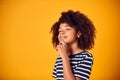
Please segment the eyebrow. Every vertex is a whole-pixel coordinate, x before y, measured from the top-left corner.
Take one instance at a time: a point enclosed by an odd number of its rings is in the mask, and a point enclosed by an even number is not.
[[[69,24],[65,25],[65,27],[69,27],[72,28],[68,25]],[[59,27],[58,31],[60,31],[62,29]]]

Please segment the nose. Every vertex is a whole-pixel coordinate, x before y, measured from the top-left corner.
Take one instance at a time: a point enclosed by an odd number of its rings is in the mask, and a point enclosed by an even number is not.
[[[65,33],[65,31],[61,31],[60,35],[66,34]]]

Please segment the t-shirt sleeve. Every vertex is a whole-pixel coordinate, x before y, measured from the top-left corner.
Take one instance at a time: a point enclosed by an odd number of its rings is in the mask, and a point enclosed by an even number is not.
[[[74,76],[81,78],[83,80],[88,80],[91,73],[92,66],[93,62],[93,57],[91,56],[87,56],[81,61],[79,61],[79,62],[76,68],[75,67]]]
[[[57,77],[56,68],[56,63],[55,63],[52,75],[52,77],[56,78]]]

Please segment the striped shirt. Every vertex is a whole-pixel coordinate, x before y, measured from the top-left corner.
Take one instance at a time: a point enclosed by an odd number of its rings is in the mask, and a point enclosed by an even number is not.
[[[83,51],[83,52],[72,55],[69,56],[69,59],[72,70],[75,77],[78,77],[82,79],[83,80],[88,80],[91,73],[92,66],[93,62],[93,58],[92,54],[86,51]],[[56,58],[56,63],[55,63],[53,72],[52,77],[56,78],[58,80],[64,80],[63,71],[63,69],[62,60],[60,56],[58,56],[57,60]]]

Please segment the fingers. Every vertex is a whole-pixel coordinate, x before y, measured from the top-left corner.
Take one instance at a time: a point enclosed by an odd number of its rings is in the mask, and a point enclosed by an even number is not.
[[[56,49],[57,51],[63,48],[67,48],[67,47],[66,43],[62,42],[60,42],[56,47]]]
[[[56,51],[58,51],[58,44],[56,47]]]
[[[67,45],[64,40],[61,40],[59,44],[59,45],[63,45],[62,44],[66,46],[67,46]]]
[[[67,48],[67,45],[64,40],[61,40],[57,46],[56,47],[57,52],[58,51],[62,49],[63,47],[63,49]]]
[[[63,45],[58,44],[60,45],[57,45],[56,50],[59,52],[62,46]]]

